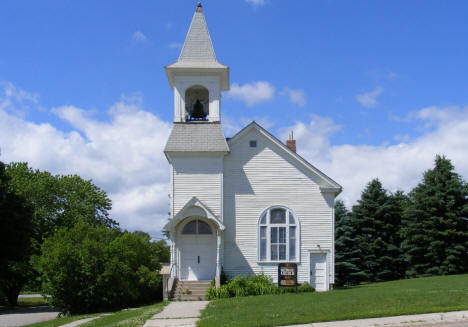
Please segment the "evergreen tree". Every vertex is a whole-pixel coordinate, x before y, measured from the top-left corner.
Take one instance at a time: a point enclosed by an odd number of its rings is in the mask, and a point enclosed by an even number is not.
[[[437,155],[435,159],[435,167],[425,172],[421,183],[411,191],[409,204],[404,217],[405,228],[404,233],[405,238],[404,245],[409,266],[407,272],[408,277],[461,273],[468,271],[468,186],[454,170],[454,167],[446,157]]]
[[[350,223],[356,234],[355,241],[360,253],[359,267],[366,281],[380,281],[397,279],[401,277],[402,265],[402,258],[399,233],[402,211],[402,193],[400,192],[393,195],[389,195],[378,179],[373,179],[366,187],[362,193],[357,205],[353,206],[350,216]]]
[[[402,219],[404,211],[407,206],[408,198],[402,191],[398,191],[392,194],[389,194],[386,204],[383,209],[384,213],[382,216],[382,228],[379,233],[379,236],[386,245],[386,250],[384,254],[377,259],[380,268],[376,275],[377,280],[392,280],[404,278],[405,272],[406,264],[401,244],[402,242]]]
[[[338,200],[335,204],[335,284],[338,286],[345,286],[357,284],[364,279],[363,274],[358,267],[358,263],[360,256],[360,252],[356,245],[356,241],[354,238],[356,234],[349,221],[349,212],[342,201]]]

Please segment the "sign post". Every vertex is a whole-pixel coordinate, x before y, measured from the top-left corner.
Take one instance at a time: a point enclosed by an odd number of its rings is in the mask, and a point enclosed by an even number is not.
[[[296,293],[297,291],[297,264],[295,263],[279,263],[278,266],[278,287],[296,287]]]

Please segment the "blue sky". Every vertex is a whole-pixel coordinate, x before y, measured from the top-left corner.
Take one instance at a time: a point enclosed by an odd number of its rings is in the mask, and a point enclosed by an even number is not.
[[[344,186],[343,197],[350,206],[357,198],[362,187],[373,177],[380,177],[390,190],[401,189],[408,190],[416,184],[424,170],[430,168],[435,153],[443,153],[453,160],[459,172],[466,178],[468,174],[465,136],[468,132],[468,24],[466,20],[468,1],[299,1],[253,0],[219,1],[203,0],[203,7],[218,61],[230,67],[232,92],[223,94],[222,119],[227,137],[254,118],[281,139],[292,129],[297,136],[298,152]],[[120,216],[123,227],[144,229],[148,221],[159,221],[147,228],[157,231],[167,211],[167,185],[166,162],[161,152],[173,115],[172,92],[168,85],[163,67],[177,59],[196,6],[194,1],[8,1],[0,2],[0,144],[3,161],[21,160],[30,162],[34,167],[60,173],[77,173],[93,180],[110,194],[114,201],[115,214]],[[142,117],[147,127],[145,136],[156,138],[155,143],[138,151],[142,139],[122,132],[140,126],[136,117]],[[105,166],[128,173],[128,179],[116,178]],[[132,178],[148,182],[148,189],[142,189]],[[80,163],[70,154],[79,153],[88,159]],[[119,207],[130,197],[135,205]],[[155,164],[159,167],[146,175],[139,170],[151,170]],[[99,146],[114,150],[105,154]],[[157,125],[159,134],[152,134]]]

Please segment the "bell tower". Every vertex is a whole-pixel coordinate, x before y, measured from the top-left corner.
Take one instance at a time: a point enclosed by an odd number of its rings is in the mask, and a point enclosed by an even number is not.
[[[229,90],[229,68],[217,61],[202,9],[201,3],[198,3],[196,10],[193,17],[182,49],[179,57],[177,61],[165,67],[166,74],[170,85],[174,92],[174,123],[181,123],[188,122],[192,123],[201,122],[220,122],[220,113],[221,91]]]
[[[164,228],[169,232],[171,239],[171,277],[186,280],[216,280],[219,286],[222,261],[223,245],[223,222],[224,158],[230,151],[222,130],[220,120],[220,108],[221,92],[229,89],[229,68],[217,62],[201,5],[199,2],[193,17],[180,56],[176,62],[165,67],[168,80],[174,94],[174,122],[164,152],[170,165],[171,176],[170,181],[170,220]],[[190,224],[198,226],[190,232],[184,228]],[[205,230],[200,233],[200,226],[204,226]]]

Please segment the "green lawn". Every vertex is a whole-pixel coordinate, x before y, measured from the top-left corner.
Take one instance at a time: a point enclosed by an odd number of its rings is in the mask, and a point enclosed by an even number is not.
[[[156,304],[142,307],[135,309],[131,309],[123,311],[116,312],[115,314],[97,319],[85,324],[84,324],[79,327],[109,327],[113,326],[126,327],[140,327],[150,318],[155,314],[161,311],[168,302],[161,302]]]
[[[212,301],[203,312],[198,327],[233,326],[245,327],[256,326],[278,326],[292,324],[388,316],[407,314],[468,310],[468,274],[459,275],[423,278],[370,284],[346,289],[323,293],[307,293],[243,297],[218,300]]]
[[[54,319],[47,321],[32,324],[24,326],[25,327],[54,327],[63,325],[72,322],[76,320],[87,318],[95,316],[97,316],[100,314],[89,314],[87,315],[76,315],[67,317],[63,317]]]
[[[107,315],[79,326],[84,327],[108,327],[112,326],[133,327],[142,327],[146,320],[150,318],[155,314],[161,311],[164,306],[168,302],[161,302],[154,304],[133,309],[129,309],[110,313]],[[59,318],[43,322],[28,325],[24,327],[54,327],[63,325],[71,322],[77,320],[102,315],[102,313],[97,314],[83,315],[79,315],[68,317]]]

